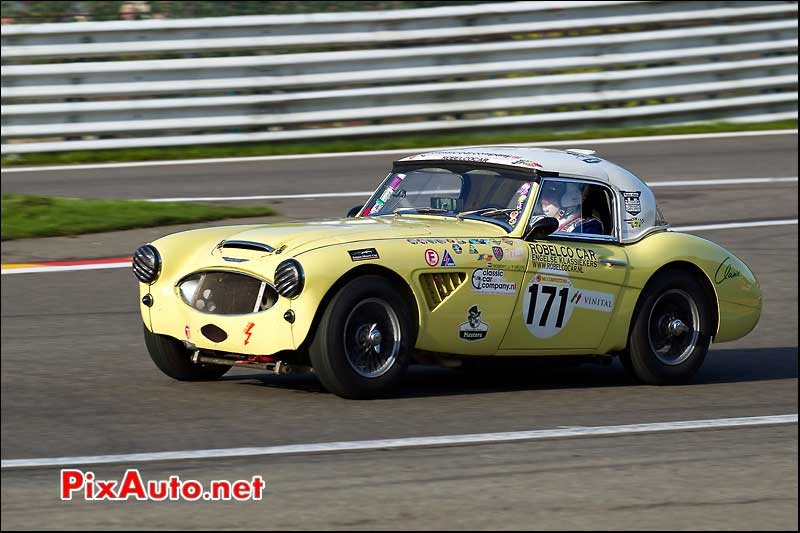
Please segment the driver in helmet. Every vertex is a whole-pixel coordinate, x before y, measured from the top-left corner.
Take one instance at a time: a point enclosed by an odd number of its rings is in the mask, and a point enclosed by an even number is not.
[[[546,216],[556,218],[559,223],[558,232],[571,232],[589,234],[604,234],[604,228],[601,220],[593,216],[584,216],[582,209],[583,199],[583,193],[579,184],[569,182],[545,181],[540,196],[540,211]]]

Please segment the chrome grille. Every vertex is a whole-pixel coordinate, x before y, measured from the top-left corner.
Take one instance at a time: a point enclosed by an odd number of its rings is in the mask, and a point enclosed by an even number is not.
[[[204,271],[193,274],[182,279],[178,284],[178,289],[184,302],[196,310],[205,313],[213,314],[232,315],[253,313],[263,311],[272,307],[277,300],[278,294],[268,282],[247,274],[228,271]]]

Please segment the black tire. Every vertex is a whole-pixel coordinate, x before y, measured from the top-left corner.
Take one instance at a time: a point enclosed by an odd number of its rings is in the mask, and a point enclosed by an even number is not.
[[[640,296],[630,333],[627,353],[620,355],[623,362],[639,380],[649,384],[662,385],[686,383],[693,376],[703,363],[710,343],[712,332],[711,303],[704,287],[692,274],[683,270],[670,270],[660,274],[648,284]]]
[[[354,279],[342,287],[334,296],[323,313],[309,349],[311,364],[322,385],[330,392],[346,399],[368,399],[385,395],[400,382],[409,364],[416,336],[415,315],[408,301],[382,276],[368,275]],[[377,345],[369,343],[371,337]]]
[[[152,333],[144,326],[144,335],[147,348],[151,358],[158,368],[169,377],[182,381],[211,381],[216,380],[226,373],[231,367],[223,365],[215,365],[197,364],[191,361],[191,352],[178,340],[168,336]]]

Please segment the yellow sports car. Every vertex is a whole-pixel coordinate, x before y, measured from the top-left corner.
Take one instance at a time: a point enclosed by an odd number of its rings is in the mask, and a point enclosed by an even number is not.
[[[172,234],[137,249],[132,268],[139,282],[146,345],[154,362],[165,374],[180,380],[214,380],[235,366],[285,373],[313,371],[327,390],[346,398],[371,398],[385,393],[399,382],[409,364],[415,361],[453,366],[500,357],[541,356],[579,356],[602,362],[619,355],[627,369],[647,384],[686,382],[702,364],[710,343],[738,339],[753,329],[761,314],[761,290],[751,270],[728,250],[699,237],[670,231],[648,186],[634,174],[585,150],[486,147],[424,153],[399,160],[366,204],[352,209],[346,218],[278,224],[216,227]]]

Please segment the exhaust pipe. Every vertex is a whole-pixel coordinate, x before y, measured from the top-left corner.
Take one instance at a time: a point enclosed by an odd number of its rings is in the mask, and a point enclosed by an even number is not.
[[[263,362],[250,359],[245,359],[222,357],[213,357],[201,354],[197,349],[192,356],[192,361],[197,364],[209,364],[222,365],[240,368],[250,368],[269,371],[281,375],[289,375],[309,373],[313,372],[312,367],[306,366],[293,365],[280,361]]]

